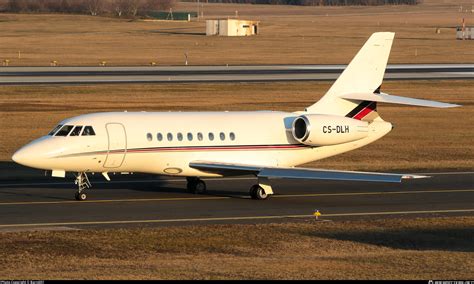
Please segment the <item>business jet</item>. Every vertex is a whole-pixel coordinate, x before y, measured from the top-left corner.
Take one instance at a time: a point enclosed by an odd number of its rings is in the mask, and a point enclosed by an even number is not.
[[[421,175],[363,172],[300,168],[294,166],[336,155],[356,149],[376,141],[392,130],[392,124],[382,119],[377,110],[377,103],[388,103],[443,108],[455,107],[459,105],[388,95],[380,90],[395,33],[379,32],[372,35],[331,87],[319,101],[303,110],[294,112],[266,111],[220,112],[111,112],[87,114],[63,120],[49,134],[31,142],[14,153],[12,159],[19,164],[48,171],[55,177],[65,177],[67,172],[74,172],[78,189],[75,195],[76,200],[87,200],[86,190],[91,187],[87,173],[100,173],[109,181],[109,173],[119,173],[133,172],[186,177],[188,192],[201,193],[206,192],[206,183],[200,178],[246,175],[255,175],[258,182],[249,189],[252,199],[263,200],[274,194],[269,180],[278,178],[386,182],[400,182],[404,179],[427,177]]]

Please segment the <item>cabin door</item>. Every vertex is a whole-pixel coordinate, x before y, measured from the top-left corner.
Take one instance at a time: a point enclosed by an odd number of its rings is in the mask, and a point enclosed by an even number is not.
[[[106,159],[104,163],[104,168],[117,168],[121,166],[125,158],[126,153],[127,149],[127,139],[126,135],[125,128],[121,123],[107,123],[106,127],[108,139],[108,151]]]

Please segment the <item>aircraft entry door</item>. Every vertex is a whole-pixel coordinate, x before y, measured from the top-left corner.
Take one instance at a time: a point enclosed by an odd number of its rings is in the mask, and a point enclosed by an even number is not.
[[[104,168],[117,168],[121,166],[125,158],[126,153],[127,149],[127,139],[126,135],[125,128],[121,123],[107,123],[106,127],[108,139],[108,151],[106,159],[104,163]]]

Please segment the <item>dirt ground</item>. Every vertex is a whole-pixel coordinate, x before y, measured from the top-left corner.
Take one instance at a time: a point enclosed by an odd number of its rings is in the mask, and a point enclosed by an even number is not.
[[[461,217],[443,218],[433,218],[319,222],[308,220],[295,223],[248,225],[218,225],[100,230],[66,231],[49,231],[0,233],[0,275],[6,279],[426,279],[472,279],[474,275],[473,244],[472,239],[474,224],[474,217]]]
[[[62,119],[86,113],[105,111],[213,111],[270,110],[293,111],[301,110],[315,102],[330,86],[330,82],[285,82],[283,83],[233,83],[211,84],[159,84],[51,86],[0,86],[0,160],[9,161],[15,150],[32,140],[46,134]],[[391,94],[449,102],[464,105],[460,108],[438,109],[381,104],[378,108],[382,118],[393,123],[395,127],[391,133],[374,143],[357,150],[341,155],[312,163],[307,166],[355,170],[462,170],[472,170],[474,166],[474,134],[472,130],[474,107],[474,81],[421,81],[386,81],[382,87],[383,91]]]
[[[474,63],[474,41],[456,40],[456,26],[461,25],[462,18],[466,19],[468,25],[474,24],[474,15],[471,11],[472,1],[461,1],[423,0],[424,4],[413,6],[342,7],[315,7],[233,4],[203,4],[204,18],[198,21],[157,21],[151,22],[101,17],[56,14],[50,15],[0,14],[0,60],[10,59],[10,66],[31,65],[48,66],[54,59],[61,65],[87,65],[98,66],[99,62],[106,61],[108,65],[147,65],[154,61],[159,65],[184,65],[186,52],[189,65],[298,64],[321,64],[332,63],[347,64],[372,32],[383,31],[397,32],[389,63]],[[249,37],[221,37],[205,36],[205,19],[234,17],[237,10],[240,19],[260,20],[260,35]],[[173,11],[196,11],[196,3],[179,3]]]

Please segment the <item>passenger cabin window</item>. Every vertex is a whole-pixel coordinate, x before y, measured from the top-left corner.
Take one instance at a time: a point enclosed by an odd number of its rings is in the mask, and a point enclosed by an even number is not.
[[[52,136],[64,125],[57,125],[53,130],[48,133],[48,135]]]
[[[213,141],[214,139],[214,134],[210,132],[208,135],[210,141]]]
[[[162,141],[163,139],[163,135],[161,133],[157,133],[157,139],[158,141]]]
[[[93,126],[85,126],[83,131],[81,135],[82,136],[94,136],[95,134],[95,132],[93,128],[91,127]]]
[[[76,126],[72,131],[69,136],[79,136],[83,127],[84,126]]]
[[[221,141],[225,140],[225,135],[222,131],[220,134],[220,140],[223,140]]]
[[[229,135],[230,138],[233,142],[235,139],[235,135],[232,131]]]
[[[66,125],[64,126],[57,132],[55,136],[67,136],[71,130],[72,130],[74,126],[72,125]]]
[[[168,133],[167,135],[167,139],[168,141],[172,141],[173,140],[173,136],[172,133]]]
[[[147,133],[147,139],[148,141],[152,141],[152,134],[151,133]]]
[[[190,142],[191,141],[193,140],[193,134],[191,133],[187,133],[187,138]]]
[[[203,134],[199,132],[197,135],[198,140],[201,141],[203,140]]]
[[[183,137],[182,133],[178,133],[177,135],[177,139],[180,141],[184,140],[183,139]]]

